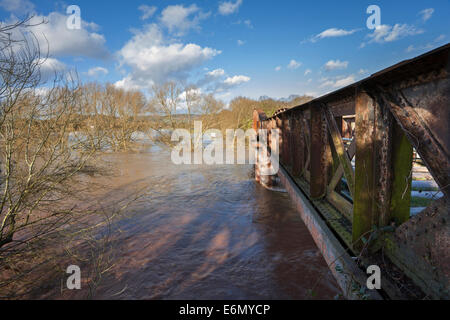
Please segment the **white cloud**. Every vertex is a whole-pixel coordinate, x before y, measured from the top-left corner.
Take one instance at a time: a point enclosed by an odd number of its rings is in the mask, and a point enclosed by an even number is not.
[[[185,90],[180,94],[178,98],[180,99],[183,106],[179,109],[187,109],[186,100],[187,95],[194,96],[194,95],[199,96],[203,93],[203,90],[200,88],[190,88],[186,90]]]
[[[0,7],[6,11],[14,13],[23,14],[29,13],[33,11],[35,7],[33,3],[27,0],[0,0]]]
[[[127,75],[127,76],[120,80],[114,83],[114,84],[117,88],[121,88],[127,90],[132,90],[139,91],[145,89],[150,89],[154,82],[149,82],[145,84],[134,79],[131,75]]]
[[[237,40],[237,44],[240,46],[244,45],[245,43],[245,41],[241,40]]]
[[[368,70],[366,69],[360,69],[358,72],[358,74],[362,75],[368,73]]]
[[[331,80],[325,80],[327,81],[323,81],[321,85],[319,86],[320,88],[327,87],[331,87],[333,86],[335,82]]]
[[[249,82],[251,79],[250,77],[243,75],[238,75],[231,77],[227,77],[224,81],[215,83],[213,87],[213,91],[215,94],[220,93],[222,94],[245,83]]]
[[[276,72],[277,70],[277,72],[281,70],[283,68],[281,66],[277,66],[275,69]]]
[[[433,9],[435,8],[427,8],[429,9],[425,9],[420,12],[419,11],[419,15],[421,15],[422,20],[425,22],[431,18],[435,10]]]
[[[430,50],[434,48],[433,44],[429,43],[425,44],[427,45],[417,46],[417,47],[413,45],[408,46],[408,47],[405,51],[408,53],[416,51],[425,51]]]
[[[346,69],[348,66],[348,61],[333,60],[329,60],[324,66],[325,70],[328,71],[336,70],[341,69]]]
[[[217,78],[225,75],[225,71],[222,69],[216,69],[207,73],[208,76],[213,78]]]
[[[243,84],[248,82],[252,79],[246,75],[226,76],[225,70],[219,68],[206,73],[203,78],[198,81],[196,85],[198,87],[205,87],[205,92],[211,92],[215,94],[225,94],[230,90]]]
[[[341,37],[345,36],[350,35],[360,30],[357,29],[349,30],[334,28],[329,28],[318,34],[310,37],[308,40],[302,42],[302,43],[309,42],[307,41],[312,42],[314,43],[322,39],[336,37]]]
[[[321,39],[331,37],[340,37],[350,35],[358,31],[357,29],[351,30],[347,30],[334,28],[330,28],[317,35],[317,37]]]
[[[41,58],[39,61],[40,66],[40,70],[42,74],[47,74],[45,75],[51,74],[58,73],[66,70],[66,65],[60,61],[54,58]]]
[[[410,45],[409,47],[408,45],[408,49],[407,47],[406,52],[409,52],[407,53],[414,51],[415,49],[414,45]]]
[[[94,67],[90,69],[89,69],[87,73],[88,76],[93,77],[97,77],[101,75],[105,75],[109,73],[108,69],[101,67]]]
[[[440,42],[444,40],[446,37],[444,34],[441,34],[441,35],[437,37],[434,41],[436,42]]]
[[[138,11],[139,9],[142,13],[141,20],[146,20],[152,16],[153,16],[157,9],[158,8],[154,6],[142,5],[138,7]]]
[[[184,7],[183,5],[173,5],[166,7],[163,11],[161,15],[160,20],[163,25],[168,28],[169,32],[174,32],[181,36],[191,29],[198,29],[200,21],[209,17],[210,13],[203,13],[194,3],[188,7]]]
[[[287,67],[290,69],[294,70],[299,68],[301,65],[301,63],[300,63],[293,59],[294,60],[291,60]]]
[[[310,92],[305,92],[305,94],[306,96],[315,97],[319,96],[319,93],[314,91],[308,91]]]
[[[232,23],[238,25],[239,25],[243,24],[247,26],[248,28],[253,29],[254,27],[251,21],[252,20],[246,19],[248,20],[239,20],[235,22]]]
[[[347,86],[355,82],[355,79],[353,75],[351,75],[347,77],[336,81],[334,85],[335,88],[338,88]]]
[[[413,26],[405,24],[395,24],[393,27],[389,25],[381,25],[375,28],[374,33],[367,35],[371,39],[369,42],[383,43],[388,42],[392,42],[408,36],[414,36],[412,35],[422,34],[424,31]]]
[[[247,76],[242,75],[238,75],[240,76],[229,77],[226,79],[225,79],[224,83],[230,85],[237,85],[248,82],[252,79],[251,78]]]
[[[236,0],[236,2],[228,1],[220,3],[219,8],[219,13],[222,15],[229,15],[234,13],[238,11],[239,7],[242,5],[243,1],[241,0]]]
[[[312,73],[312,70],[308,69],[307,69],[304,74],[305,76]]]
[[[186,44],[173,42],[166,42],[160,29],[156,24],[146,25],[144,30],[138,31],[119,52],[122,66],[126,66],[131,68],[131,72],[123,79],[115,84],[127,88],[148,88],[156,82],[158,83],[173,79],[185,79],[189,77],[189,72],[208,60],[221,53],[221,51],[206,47],[203,48],[196,44],[190,43]]]
[[[76,71],[57,59],[53,58],[46,58],[41,58],[37,61],[39,65],[39,70],[42,84],[52,81],[57,78],[63,77],[66,81],[78,81],[78,75]]]
[[[47,87],[41,87],[37,88],[34,88],[33,92],[39,96],[44,97],[51,92],[51,88]]]
[[[28,22],[32,26],[22,30],[17,30],[17,32],[23,31],[24,33],[31,31],[36,38],[44,55],[48,53],[52,56],[71,56],[75,57],[80,56],[103,59],[108,57],[109,53],[105,46],[106,41],[103,35],[92,31],[94,29],[98,29],[98,24],[82,21],[82,28],[79,30],[71,30],[66,27],[67,16],[56,12],[52,12],[47,16],[42,16],[36,15]],[[47,23],[40,23],[44,21]]]
[[[334,88],[336,89],[344,87],[349,85],[355,82],[355,77],[354,75],[350,75],[346,77],[344,76],[340,76],[335,78],[329,79],[331,78],[324,78],[320,80],[322,83],[319,88],[330,87]]]

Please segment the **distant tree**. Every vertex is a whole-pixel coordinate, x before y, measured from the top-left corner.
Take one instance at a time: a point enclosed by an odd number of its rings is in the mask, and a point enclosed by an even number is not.
[[[178,129],[186,129],[190,131],[194,131],[194,121],[202,121],[202,133],[207,130],[213,128],[218,128],[220,124],[218,116],[225,106],[224,103],[218,100],[211,94],[204,94],[196,87],[192,85],[188,85],[184,86],[180,83],[172,81],[162,84],[153,86],[151,103],[151,109],[154,115],[159,120],[154,124],[153,129],[158,133],[157,140],[167,145],[172,146],[171,138],[173,130]]]

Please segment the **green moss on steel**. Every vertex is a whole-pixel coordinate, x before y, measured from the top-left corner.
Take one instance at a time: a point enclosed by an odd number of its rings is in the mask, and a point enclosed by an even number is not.
[[[393,136],[393,146],[392,171],[393,175],[391,199],[390,206],[391,216],[391,220],[395,221],[396,224],[399,225],[409,220],[410,214],[411,195],[412,175],[413,148],[406,136],[398,125],[394,125]]]

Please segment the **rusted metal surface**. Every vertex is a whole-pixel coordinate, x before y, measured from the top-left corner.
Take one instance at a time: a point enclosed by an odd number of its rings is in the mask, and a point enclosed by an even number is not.
[[[402,268],[409,277],[413,279],[415,283],[421,287],[423,291],[428,293],[429,297],[433,299],[450,299],[450,204],[447,199],[443,198],[436,201],[428,208],[399,227],[393,235],[389,235],[388,239],[385,243],[385,247],[384,252],[392,261]]]
[[[324,107],[324,112],[328,127],[332,138],[332,142],[336,151],[339,161],[340,166],[342,166],[344,174],[347,180],[351,195],[353,195],[355,187],[354,186],[355,181],[354,172],[351,164],[351,160],[346,152],[344,144],[342,140],[342,134],[339,129],[334,118],[332,111],[328,108]]]
[[[282,160],[285,165],[290,165],[291,161],[290,160],[290,152],[291,154],[290,145],[290,126],[289,124],[290,120],[288,116],[283,113],[281,114],[282,124],[282,136],[283,146],[281,156]]]
[[[356,98],[356,155],[355,178],[355,192],[353,216],[353,240],[354,246],[360,249],[363,245],[363,238],[368,239],[373,226],[377,224],[378,218],[374,209],[375,203],[374,197],[376,193],[375,184],[375,178],[374,174],[376,169],[374,161],[374,156],[376,152],[374,141],[375,133],[375,115],[377,106],[375,101],[365,92],[360,92]]]
[[[374,135],[373,140],[375,153],[374,156],[374,167],[375,165],[374,180],[375,186],[374,205],[373,209],[376,213],[379,220],[375,225],[382,226],[387,226],[390,222],[390,206],[392,187],[392,180],[393,174],[392,170],[393,140],[393,128],[394,120],[391,113],[387,107],[379,102],[377,101],[375,111]]]
[[[262,123],[266,121],[267,120],[267,116],[265,114],[262,110],[255,110],[253,113],[253,129],[256,130],[260,129],[262,125]]]
[[[311,108],[311,119],[310,130],[311,134],[310,153],[311,160],[310,161],[310,194],[313,199],[317,199],[326,196],[328,181],[328,172],[332,161],[330,147],[328,141],[328,135],[326,121],[324,113],[321,107]]]
[[[305,148],[304,129],[302,115],[296,115],[293,119],[292,140],[292,144],[293,148],[292,153],[293,153],[292,157],[293,165],[292,163],[293,171],[293,175],[299,177],[304,173],[306,146]]]
[[[254,121],[271,124],[282,131],[280,136],[281,164],[284,180],[288,185],[294,181],[303,191],[310,202],[302,198],[299,210],[312,204],[320,211],[331,230],[320,230],[328,237],[328,231],[336,232],[347,245],[347,249],[356,253],[369,247],[373,254],[389,245],[387,254],[394,264],[406,274],[432,298],[448,298],[449,238],[448,222],[450,194],[450,45],[448,44],[414,59],[408,60],[374,74],[363,80],[304,104],[288,110],[280,109],[270,119],[261,113]],[[421,220],[410,220],[410,208],[413,146],[431,173],[444,197],[438,202],[434,202],[421,214],[429,218]],[[411,227],[412,222],[422,236],[415,243],[398,235],[399,230]],[[386,226],[397,227],[395,239],[389,236],[375,243],[371,242],[372,237]],[[423,247],[432,244],[431,238],[439,242],[443,248],[426,251]],[[447,225],[439,228],[437,218],[430,218],[434,213],[443,219]],[[425,254],[433,255],[433,263],[424,258]],[[291,196],[298,196],[296,191],[290,190]],[[351,160],[356,153],[354,168]],[[311,229],[312,233],[319,231]],[[350,226],[351,234],[347,231]]]
[[[392,155],[390,160],[391,164],[390,204],[389,220],[399,226],[410,219],[410,214],[411,193],[412,185],[413,155],[413,147],[409,142],[404,132],[398,124],[394,121],[392,124],[392,145],[390,149]],[[381,222],[388,223],[385,221],[379,221]]]
[[[400,92],[395,93],[391,92],[384,92],[379,94],[389,107],[392,113],[409,138],[409,140],[424,161],[433,177],[438,184],[442,192],[444,192],[450,198],[450,156],[447,151],[450,147],[448,125],[450,122],[449,112],[450,100],[446,104],[440,105],[445,113],[441,119],[435,119],[439,114],[430,114],[425,117],[421,117],[417,111],[417,107],[413,106],[409,100]],[[441,129],[447,137],[440,137],[431,125],[436,122],[442,122],[447,123],[446,129]],[[448,100],[450,97],[450,85],[448,88]],[[449,145],[442,145],[442,142],[447,142]]]

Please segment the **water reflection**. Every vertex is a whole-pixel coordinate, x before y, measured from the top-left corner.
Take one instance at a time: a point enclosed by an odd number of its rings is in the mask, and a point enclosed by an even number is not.
[[[298,216],[287,195],[271,192],[254,183],[250,166],[176,166],[172,164],[168,153],[154,147],[146,152],[138,154],[117,155],[113,154],[105,156],[119,168],[119,176],[104,178],[112,189],[101,196],[105,198],[126,193],[128,189],[137,185],[151,185],[150,190],[143,201],[133,208],[134,214],[116,225],[115,264],[111,271],[98,289],[95,298],[102,299],[118,298],[123,299],[301,299],[310,298],[307,291],[315,287],[315,298],[332,298],[339,292],[337,286],[306,228]]]

